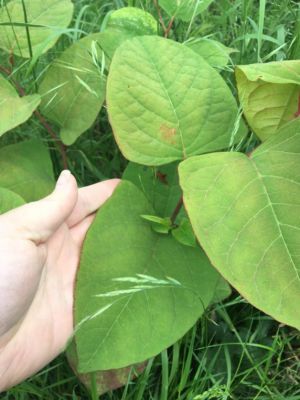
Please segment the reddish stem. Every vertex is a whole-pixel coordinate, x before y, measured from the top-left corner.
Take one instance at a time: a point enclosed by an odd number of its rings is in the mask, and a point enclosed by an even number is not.
[[[157,0],[153,0],[154,4],[156,8],[160,23],[162,27],[164,32],[166,32],[166,28],[167,29],[164,22],[162,17],[160,8],[158,4]]]
[[[181,196],[172,214],[170,218],[171,220],[172,225],[174,225],[177,217],[183,205],[183,196]]]
[[[164,37],[167,38],[168,38],[168,36],[173,25],[175,17],[173,15],[171,19],[169,22],[167,29],[165,30]]]

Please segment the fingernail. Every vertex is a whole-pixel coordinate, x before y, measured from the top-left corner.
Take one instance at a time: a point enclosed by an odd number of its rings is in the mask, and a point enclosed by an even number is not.
[[[60,175],[57,181],[56,186],[62,186],[66,185],[70,181],[71,173],[69,170],[63,170]]]

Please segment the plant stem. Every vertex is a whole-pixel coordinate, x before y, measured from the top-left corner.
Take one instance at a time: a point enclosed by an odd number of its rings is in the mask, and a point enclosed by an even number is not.
[[[158,16],[160,23],[164,32],[164,37],[167,38],[173,25],[175,17],[173,15],[169,22],[167,27],[165,24],[161,14],[161,10],[158,4],[158,2],[157,0],[153,0]]]
[[[169,22],[168,26],[165,31],[164,36],[166,38],[168,38],[168,36],[173,25],[175,17],[173,15],[171,19]]]
[[[183,196],[181,196],[172,214],[170,218],[171,220],[172,225],[174,225],[177,217],[183,205]]]
[[[66,147],[63,143],[57,136],[55,132],[54,132],[52,128],[38,110],[35,110],[34,113],[36,115],[40,122],[49,134],[53,139],[59,150],[61,155],[63,167],[64,169],[68,169],[68,163],[66,151]]]
[[[63,167],[64,169],[68,169],[68,163],[66,151],[66,147],[56,134],[52,128],[46,120],[37,109],[36,111],[35,109],[34,114],[38,119],[50,136],[51,136],[61,155]],[[19,83],[11,77],[11,71],[8,69],[0,65],[0,71],[1,71],[9,77],[15,86],[17,90],[21,97],[25,96],[26,94],[25,90],[21,87]]]
[[[91,372],[93,373],[90,373],[91,393],[91,400],[98,400],[99,396],[98,397],[97,383],[96,376],[96,372]]]
[[[154,4],[156,8],[160,23],[163,29],[164,33],[166,32],[167,28],[165,25],[165,24],[162,17],[160,8],[158,4],[157,0],[153,0]]]

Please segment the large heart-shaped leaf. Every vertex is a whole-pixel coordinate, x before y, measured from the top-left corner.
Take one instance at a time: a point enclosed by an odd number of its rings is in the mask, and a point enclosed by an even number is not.
[[[111,13],[107,22],[106,29],[111,30],[115,30],[121,33],[121,34],[125,33],[131,36],[148,35],[153,35],[157,33],[157,22],[151,14],[139,8],[135,7],[123,7]]]
[[[20,97],[19,96],[16,91],[13,87],[4,77],[0,75],[0,136],[6,132],[25,122],[25,121],[29,119],[35,109],[36,109],[40,102],[40,95],[31,95]]]
[[[167,12],[169,16],[174,16],[177,18],[186,22],[189,22],[192,18],[196,16],[205,10],[214,0],[159,0],[159,5]]]
[[[54,180],[51,160],[47,149],[43,143],[36,139],[25,141],[19,143],[6,146],[0,149],[0,187],[7,188],[21,196],[24,200],[29,201],[37,200],[44,196],[48,195],[54,187]]]
[[[230,59],[230,54],[237,51],[236,49],[226,47],[226,46],[219,42],[211,39],[203,38],[195,40],[186,42],[185,45],[192,49],[199,55],[205,59],[212,67],[222,68],[226,66]]]
[[[226,148],[236,140],[240,139],[241,134],[238,130],[238,110],[235,100],[225,82],[214,69],[192,50],[181,44],[165,39],[153,36],[145,36],[126,41],[116,52],[111,65],[107,88],[107,98],[109,118],[118,144],[125,157],[140,164],[153,165],[160,165],[183,159],[189,156]]]
[[[276,136],[254,151],[250,157],[240,153],[219,153],[195,157],[183,162],[180,167],[180,180],[184,193],[184,201],[196,235],[212,263],[231,284],[247,299],[254,305],[280,321],[300,329],[300,159],[300,121],[297,120],[285,126]]]
[[[153,210],[143,193],[131,183],[125,181],[120,184],[111,198],[99,211],[95,220],[87,235],[82,253],[75,294],[75,337],[79,361],[78,370],[82,372],[120,368],[143,361],[157,354],[180,338],[198,319],[212,299],[218,280],[218,275],[210,265],[206,257],[200,250],[184,246],[175,241],[171,236],[159,235],[152,230],[148,222],[140,217],[144,214],[153,214]]]
[[[0,8],[0,47],[8,52],[12,52],[17,55],[26,58],[31,57],[26,26],[26,19],[30,40],[32,52],[33,55],[41,54],[45,52],[53,46],[63,31],[71,22],[73,11],[73,5],[71,0],[40,0],[24,1],[26,18],[24,14],[22,0],[12,0]]]
[[[100,66],[102,59],[101,43],[109,41],[109,48],[116,46],[116,42],[120,42],[116,34],[100,33],[90,35],[76,42],[54,61],[47,71],[39,88],[39,92],[42,97],[41,111],[48,118],[58,124],[61,129],[60,134],[63,142],[68,145],[72,144],[79,136],[93,124],[102,106],[105,96],[105,90],[106,78]]]
[[[236,72],[237,85],[241,104],[245,115],[249,124],[258,137],[263,141],[276,133],[279,128],[299,115],[300,75],[300,61],[284,61],[282,62],[272,62],[265,64],[256,64],[237,67]]]
[[[8,189],[0,187],[0,214],[2,214],[12,209],[20,206],[24,204],[25,204],[25,202],[22,198],[22,197]]]

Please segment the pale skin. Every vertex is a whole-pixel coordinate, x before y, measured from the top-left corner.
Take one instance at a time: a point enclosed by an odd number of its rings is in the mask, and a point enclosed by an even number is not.
[[[69,171],[63,171],[53,193],[40,201],[27,204],[0,216],[0,392],[20,382],[38,371],[65,349],[67,343],[73,332],[73,305],[75,276],[79,263],[81,248],[88,229],[93,221],[95,213],[112,194],[119,181],[115,179],[78,189],[76,181]]]

